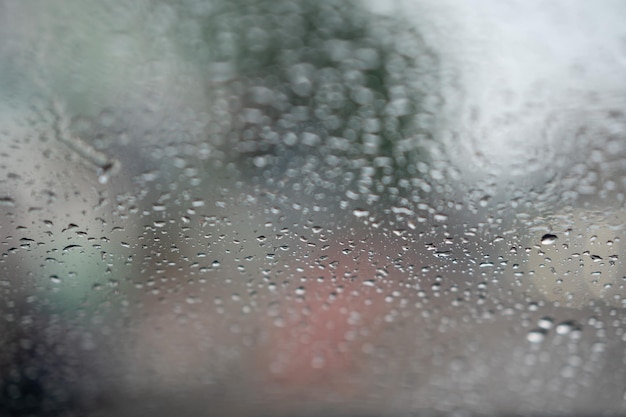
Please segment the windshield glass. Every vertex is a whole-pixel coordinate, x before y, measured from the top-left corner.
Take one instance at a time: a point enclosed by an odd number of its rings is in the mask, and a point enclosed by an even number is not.
[[[0,416],[434,416],[623,415],[626,411],[626,271],[622,243],[626,221],[626,5],[620,1],[533,1],[147,0],[91,0],[34,1],[0,0],[0,267]]]

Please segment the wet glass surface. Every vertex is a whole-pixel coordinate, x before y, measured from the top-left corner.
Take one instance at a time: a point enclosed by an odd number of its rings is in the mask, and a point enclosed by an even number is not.
[[[626,272],[623,243],[626,215],[626,6],[620,1],[367,1],[245,0],[33,1],[1,0],[0,5],[0,385],[0,416],[483,416],[624,415],[626,411]]]

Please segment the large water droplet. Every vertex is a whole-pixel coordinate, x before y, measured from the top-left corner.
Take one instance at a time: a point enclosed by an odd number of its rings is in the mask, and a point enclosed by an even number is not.
[[[556,235],[552,234],[544,234],[541,239],[541,244],[544,245],[550,245],[554,244],[557,240],[558,238]]]

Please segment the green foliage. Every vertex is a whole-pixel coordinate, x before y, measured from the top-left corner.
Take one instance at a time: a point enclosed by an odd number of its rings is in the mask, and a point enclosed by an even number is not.
[[[339,165],[344,169],[352,167],[373,167],[375,181],[394,184],[416,172],[415,163],[429,160],[422,145],[432,132],[433,106],[437,90],[437,59],[427,48],[418,34],[401,20],[375,15],[362,9],[357,3],[348,1],[258,1],[240,0],[219,2],[202,25],[208,51],[208,87],[215,123],[219,125],[211,139],[223,143],[237,155],[271,155],[279,166],[301,168],[305,162],[299,155],[317,155],[324,169]]]

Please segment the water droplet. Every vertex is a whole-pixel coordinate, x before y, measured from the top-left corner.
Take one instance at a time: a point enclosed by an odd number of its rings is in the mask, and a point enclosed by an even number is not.
[[[362,209],[354,209],[353,211],[353,215],[359,218],[365,217],[369,215],[369,211]]]
[[[72,245],[67,245],[67,246],[63,248],[63,252],[67,252],[73,249],[82,248],[82,246],[74,244],[70,244]]]
[[[570,333],[575,327],[575,323],[571,321],[565,321],[563,322],[558,324],[555,328],[555,332],[560,335],[566,335]]]
[[[532,343],[540,343],[544,341],[546,334],[545,330],[543,329],[535,329],[528,332],[527,336],[527,340]]]
[[[553,319],[550,317],[542,317],[542,318],[538,320],[538,326],[542,329],[548,330],[548,329],[552,328],[553,324]]]
[[[541,239],[541,244],[544,245],[550,245],[554,244],[557,240],[558,238],[556,235],[552,234],[544,234]]]
[[[482,207],[486,207],[488,206],[490,201],[493,198],[489,195],[485,195],[487,196],[483,196],[479,201],[479,205]]]
[[[1,196],[0,199],[0,206],[7,207],[13,207],[15,204],[14,200],[10,197],[6,196]]]
[[[310,95],[313,89],[313,84],[310,75],[313,70],[312,66],[307,64],[296,64],[290,69],[289,74],[289,79],[290,77],[292,91],[299,96],[306,97]]]
[[[448,220],[448,216],[444,214],[440,213],[438,213],[433,216],[434,220],[438,222],[444,222]]]
[[[298,140],[298,138],[296,134],[292,132],[287,132],[283,137],[283,142],[288,146],[293,146],[297,144]]]
[[[109,180],[112,175],[119,171],[119,165],[116,160],[112,162],[107,162],[103,165],[99,166],[97,170],[98,180],[100,184],[106,184]]]
[[[256,167],[261,168],[267,166],[268,162],[268,158],[267,158],[264,156],[257,156],[253,158],[253,163]]]

